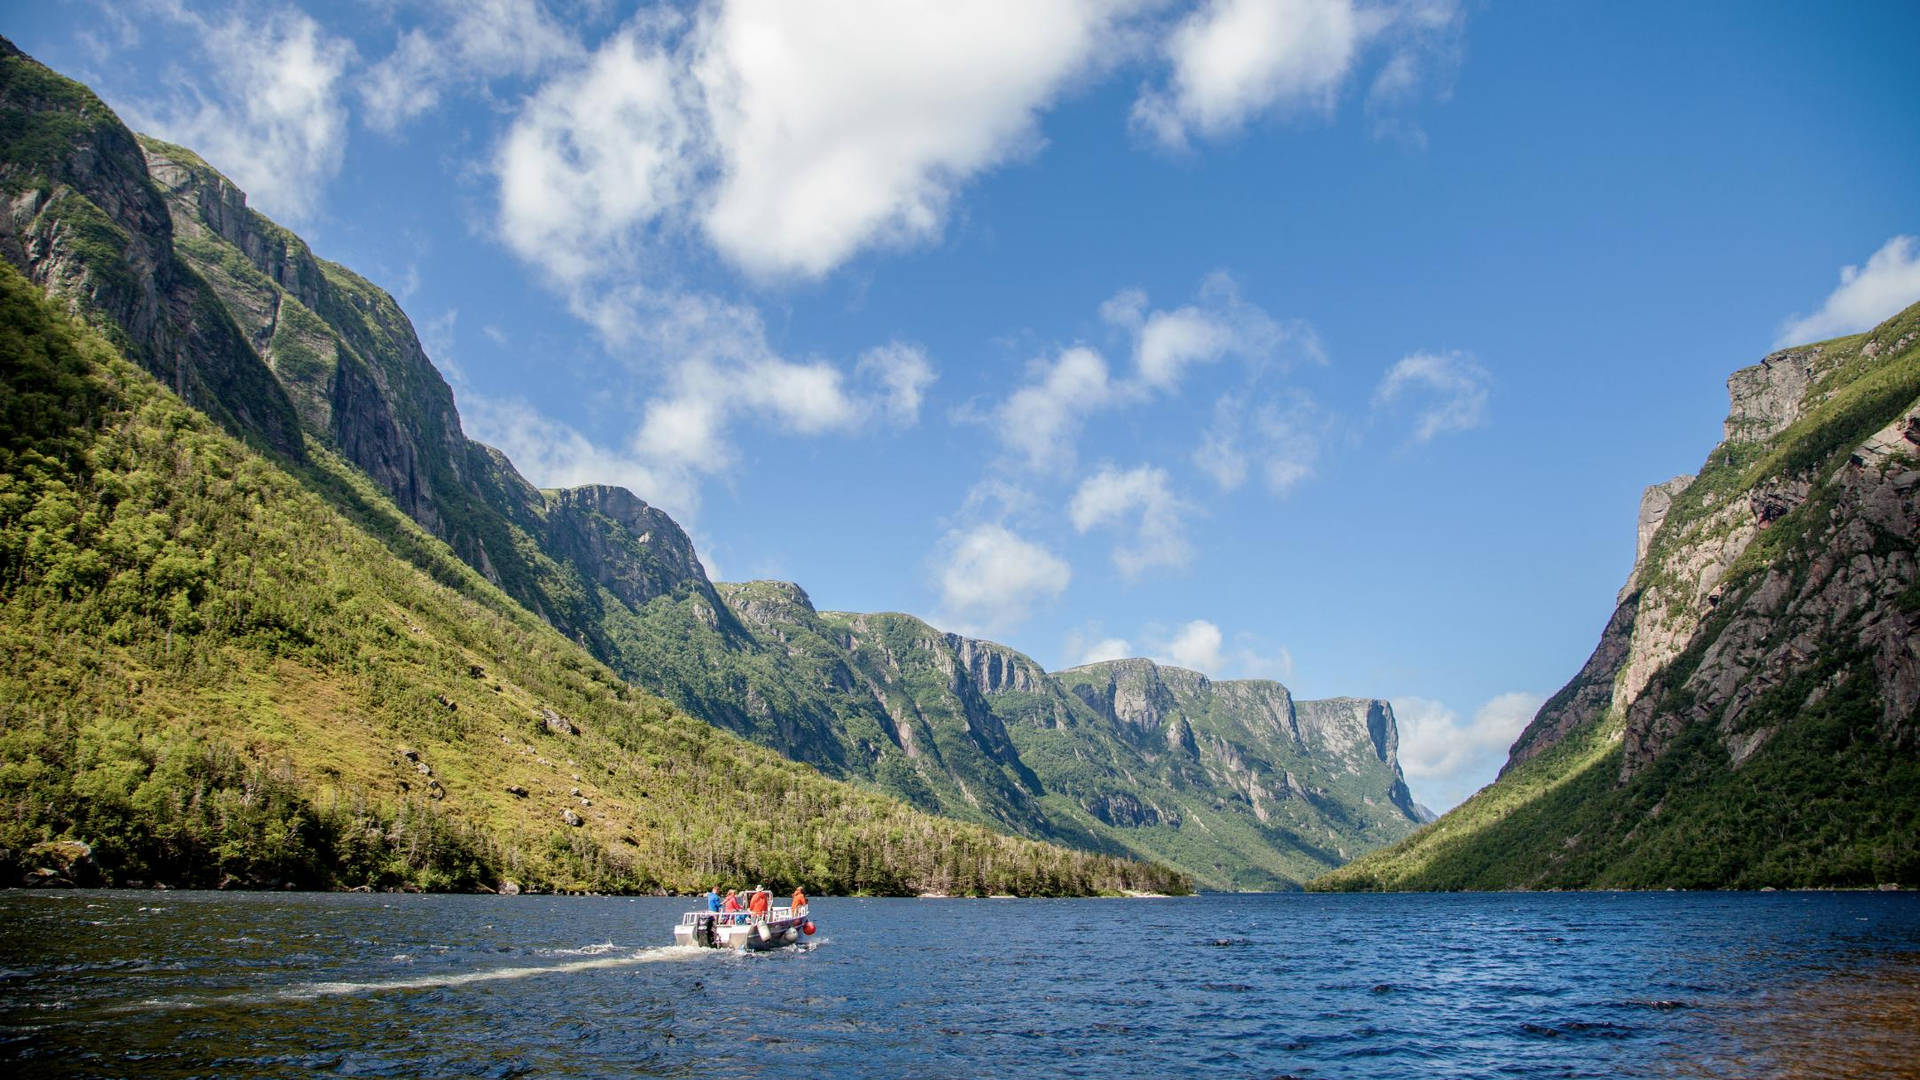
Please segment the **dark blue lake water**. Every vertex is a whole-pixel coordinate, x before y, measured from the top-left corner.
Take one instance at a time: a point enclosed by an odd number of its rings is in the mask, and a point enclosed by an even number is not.
[[[737,955],[665,946],[683,901],[608,898],[65,892],[0,894],[0,1072],[19,1076],[784,1077],[1297,1077],[1920,1076],[1920,898],[1910,894],[1277,895],[1110,901],[816,900],[817,944],[805,951]]]

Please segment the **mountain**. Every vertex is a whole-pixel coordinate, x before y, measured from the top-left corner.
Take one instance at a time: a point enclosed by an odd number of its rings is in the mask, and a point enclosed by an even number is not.
[[[802,588],[781,581],[715,585],[722,609],[695,593],[657,599],[638,610],[646,630],[638,641],[640,681],[682,707],[756,741],[785,749],[830,775],[864,779],[941,814],[1089,849],[1153,858],[1188,872],[1205,888],[1287,889],[1358,854],[1403,836],[1421,821],[1398,767],[1396,726],[1389,704],[1368,698],[1296,703],[1283,685],[1266,681],[1221,681],[1137,658],[1049,673],[1029,657],[1002,645],[940,631],[912,615],[817,612]]]
[[[451,390],[427,357],[406,315],[389,295],[249,207],[244,193],[190,150],[128,132],[96,97],[0,42],[0,252],[59,304],[235,437],[277,463],[397,557],[450,586],[465,582],[440,556],[444,544],[463,564],[628,681],[701,718],[839,778],[857,781],[928,810],[1027,836],[1112,854],[1176,859],[1213,887],[1285,887],[1400,835],[1418,821],[1398,773],[1391,712],[1382,702],[1335,708],[1302,724],[1284,687],[1246,696],[1247,715],[1226,719],[1241,698],[1203,688],[1182,699],[1189,742],[1164,745],[1133,722],[1106,716],[1027,658],[1001,646],[945,634],[907,616],[816,613],[798,585],[711,583],[686,533],[668,516],[622,488],[595,486],[544,492],[524,480],[503,455],[464,436]],[[1169,685],[1230,688],[1181,672]]]
[[[1699,472],[1648,488],[1641,502],[1635,563],[1592,657],[1519,736],[1497,781],[1426,829],[1316,882],[1327,888],[1446,888],[1857,886],[1920,882],[1920,523],[1920,304],[1863,334],[1781,351],[1731,376],[1724,437]]]

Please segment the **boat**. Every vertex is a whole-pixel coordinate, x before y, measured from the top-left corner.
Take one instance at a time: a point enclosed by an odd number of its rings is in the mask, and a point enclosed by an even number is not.
[[[701,910],[685,912],[674,929],[675,944],[679,945],[721,949],[763,951],[794,945],[815,932],[815,925],[809,918],[809,906],[770,907],[764,915],[746,912],[713,912]]]

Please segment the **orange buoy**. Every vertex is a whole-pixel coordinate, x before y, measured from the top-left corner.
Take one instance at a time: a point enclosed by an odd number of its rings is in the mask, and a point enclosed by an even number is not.
[[[810,936],[814,934],[816,929],[814,924],[810,921],[803,923],[802,928],[805,934]]]

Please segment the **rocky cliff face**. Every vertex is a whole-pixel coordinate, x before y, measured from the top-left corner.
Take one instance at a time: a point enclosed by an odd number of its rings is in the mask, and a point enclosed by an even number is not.
[[[297,459],[302,449],[292,403],[198,275],[176,255],[167,205],[150,179],[137,140],[90,91],[51,72],[0,39],[0,253],[68,310],[103,330],[137,362],[233,432]]]
[[[1920,879],[1920,576],[1920,305],[1862,335],[1781,351],[1731,376],[1724,438],[1699,474],[1649,488],[1641,504],[1635,565],[1593,656],[1518,738],[1499,781],[1407,843],[1330,877],[1331,884],[1367,887],[1506,887],[1514,885],[1855,885]]]
[[[636,664],[640,681],[696,713],[838,775],[862,778],[943,814],[1103,851],[1135,853],[1176,865],[1216,888],[1284,888],[1409,831],[1419,819],[1400,778],[1393,716],[1385,703],[1358,699],[1296,703],[1283,685],[1261,681],[1215,682],[1198,673],[1131,659],[1053,673],[1007,646],[940,631],[909,615],[817,612],[801,589],[785,582],[716,585],[739,634],[730,637],[685,594],[656,600],[641,610],[645,641],[678,643],[673,649],[654,647]]]

